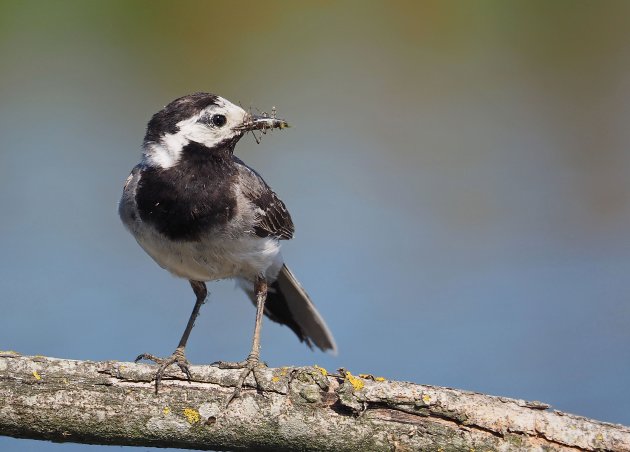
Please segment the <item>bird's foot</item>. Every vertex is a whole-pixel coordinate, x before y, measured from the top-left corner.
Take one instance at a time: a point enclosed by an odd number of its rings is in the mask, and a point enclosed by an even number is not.
[[[158,358],[153,355],[144,353],[138,356],[134,361],[137,362],[144,359],[152,361],[159,365],[159,366],[155,375],[155,392],[157,395],[161,380],[166,369],[173,364],[176,364],[186,376],[189,382],[192,378],[190,370],[190,364],[185,355],[183,347],[178,347],[169,358]]]
[[[259,390],[261,390],[260,380],[258,372],[261,368],[267,367],[267,364],[261,361],[258,356],[250,354],[246,360],[238,362],[229,362],[219,361],[212,364],[222,369],[243,369],[235,386],[234,390],[226,400],[224,407],[227,408],[231,401],[240,395],[244,383],[249,374],[253,374],[256,385]]]

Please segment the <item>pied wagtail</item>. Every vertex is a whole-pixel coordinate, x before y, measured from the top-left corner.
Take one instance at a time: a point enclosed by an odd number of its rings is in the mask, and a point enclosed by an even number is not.
[[[209,93],[195,93],[175,100],[154,115],[148,124],[143,144],[143,156],[126,181],[119,205],[119,214],[124,224],[144,250],[162,267],[176,276],[188,279],[196,297],[196,302],[178,346],[170,357],[162,359],[149,354],[141,354],[136,360],[147,359],[159,364],[155,377],[156,393],[165,369],[175,363],[191,379],[189,364],[184,352],[188,338],[200,309],[207,296],[206,281],[234,278],[256,306],[256,318],[251,351],[246,360],[237,363],[217,362],[218,367],[243,369],[236,387],[226,404],[239,394],[246,377],[252,372],[257,381],[256,370],[261,364],[259,356],[262,315],[291,328],[300,340],[324,350],[336,351],[335,342],[324,321],[300,284],[283,262],[279,241],[293,238],[294,225],[284,204],[257,173],[233,154],[236,143],[249,131],[288,127],[287,122],[268,115],[253,115],[223,98]]]

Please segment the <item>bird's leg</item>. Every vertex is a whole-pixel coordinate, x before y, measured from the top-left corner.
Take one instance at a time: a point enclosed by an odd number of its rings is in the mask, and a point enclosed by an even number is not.
[[[166,369],[173,364],[177,364],[178,366],[190,381],[192,378],[189,368],[190,364],[185,355],[185,348],[190,334],[194,326],[194,323],[199,313],[201,307],[204,303],[207,296],[207,289],[204,282],[191,280],[189,281],[196,296],[196,302],[183,334],[176,349],[170,357],[164,358],[159,358],[149,354],[142,354],[137,357],[135,363],[143,359],[153,361],[159,365],[158,369],[155,375],[155,391],[157,395],[162,377]]]
[[[243,369],[236,384],[235,388],[231,395],[226,399],[225,408],[234,398],[238,397],[247,376],[252,373],[258,387],[260,387],[257,372],[258,368],[266,364],[260,362],[260,337],[262,321],[267,293],[267,282],[264,277],[258,276],[255,281],[254,287],[257,305],[256,306],[256,318],[251,351],[246,360],[239,362],[219,362],[215,363],[219,368],[228,369]]]

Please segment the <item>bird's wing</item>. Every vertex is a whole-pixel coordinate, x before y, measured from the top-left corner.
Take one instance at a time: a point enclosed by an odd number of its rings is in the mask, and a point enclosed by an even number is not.
[[[294,232],[294,226],[290,215],[285,205],[271,189],[257,172],[248,166],[235,156],[234,161],[238,170],[243,195],[251,202],[260,209],[254,228],[254,232],[261,237],[266,237],[271,236],[287,240],[293,238]]]

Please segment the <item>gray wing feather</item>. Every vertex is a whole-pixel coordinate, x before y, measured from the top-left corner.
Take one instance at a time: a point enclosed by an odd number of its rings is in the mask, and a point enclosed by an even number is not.
[[[271,189],[257,172],[245,164],[240,159],[233,157],[238,169],[242,192],[247,199],[260,209],[260,213],[254,226],[254,232],[261,237],[266,237],[271,236],[287,240],[293,238],[294,232],[294,226],[290,215],[285,205]]]

